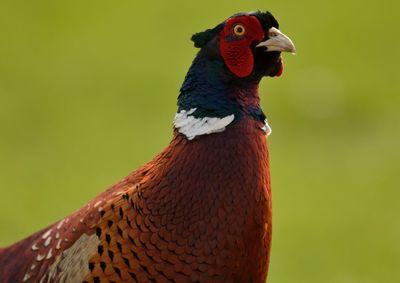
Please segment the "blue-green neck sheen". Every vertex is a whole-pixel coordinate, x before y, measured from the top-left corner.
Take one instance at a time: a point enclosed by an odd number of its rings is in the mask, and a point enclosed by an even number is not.
[[[258,86],[258,82],[254,82],[250,80],[247,82],[242,79],[233,77],[229,72],[221,59],[216,59],[212,60],[206,57],[200,52],[194,60],[188,72],[182,85],[178,99],[178,112],[195,108],[197,109],[192,115],[197,118],[210,117],[216,117],[220,118],[235,114],[235,120],[240,119],[245,112],[258,120],[265,121],[265,116],[258,103],[258,94],[256,93]],[[250,104],[245,103],[243,97],[247,95],[257,97],[257,102]]]

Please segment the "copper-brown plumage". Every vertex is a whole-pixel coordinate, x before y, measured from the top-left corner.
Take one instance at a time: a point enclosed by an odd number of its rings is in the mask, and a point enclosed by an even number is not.
[[[271,188],[264,120],[258,119],[259,112],[258,81],[250,77],[249,82],[232,91],[240,111],[240,116],[236,113],[234,122],[211,134],[202,134],[193,139],[186,137],[177,125],[170,145],[150,162],[137,170],[98,196],[78,211],[20,242],[0,251],[0,282],[265,282],[268,268],[271,239]],[[272,64],[281,64],[279,53]],[[220,118],[208,120],[210,127]],[[275,72],[280,68],[269,68]],[[191,117],[191,121],[201,118]]]
[[[152,161],[103,193],[80,210],[73,214],[59,227],[59,222],[8,249],[26,253],[23,262],[18,258],[9,259],[9,267],[20,261],[20,268],[14,282],[22,281],[26,270],[33,279],[26,282],[35,282],[44,277],[46,283],[49,278],[46,272],[63,250],[67,250],[83,234],[99,236],[99,242],[95,253],[86,264],[91,268],[84,281],[93,282],[98,278],[103,282],[152,282],[167,282],[171,281],[182,282],[262,282],[266,272],[271,234],[271,205],[267,148],[264,133],[255,125],[256,121],[248,120],[227,130],[224,136],[208,135],[201,141],[188,142],[182,135],[176,135],[168,148]],[[50,234],[43,240],[43,233],[51,230]],[[48,246],[44,246],[48,237],[52,237]],[[50,258],[46,258],[51,248],[53,252]],[[38,255],[43,255],[44,259],[36,260]],[[39,250],[32,250],[32,246],[38,246]],[[60,249],[55,248],[61,239]],[[56,277],[49,282],[58,282]],[[36,267],[30,270],[33,263]]]

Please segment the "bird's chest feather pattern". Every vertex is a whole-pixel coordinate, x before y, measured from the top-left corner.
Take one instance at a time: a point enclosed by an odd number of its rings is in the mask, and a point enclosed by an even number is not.
[[[102,248],[90,259],[93,269],[84,280],[91,282],[96,278],[107,278],[114,281],[161,282],[251,282],[261,282],[265,280],[271,233],[271,205],[267,148],[264,134],[255,124],[254,120],[244,121],[228,128],[223,134],[205,136],[201,139],[189,141],[182,135],[176,135],[170,146],[154,161],[147,165],[143,176],[128,186],[115,202],[114,208],[107,208],[102,222],[96,229]]]
[[[27,258],[20,265],[13,282],[205,282],[263,282],[266,276],[271,235],[271,202],[269,177],[268,154],[265,136],[256,120],[249,118],[229,126],[224,133],[209,135],[191,141],[176,132],[172,143],[155,159],[102,194],[76,213],[10,248],[22,250]]]
[[[157,282],[173,281],[178,282],[260,282],[265,280],[271,231],[271,214],[268,157],[265,136],[252,119],[229,128],[222,134],[205,136],[201,139],[189,141],[182,135],[176,135],[170,146],[154,161],[147,165],[145,174],[137,181],[136,177],[132,177],[132,184],[120,198],[113,210],[107,210],[102,226],[96,227],[102,247],[102,252],[92,257],[93,271],[85,278],[89,283],[95,278],[102,278],[106,277],[110,280],[148,282],[153,279]]]

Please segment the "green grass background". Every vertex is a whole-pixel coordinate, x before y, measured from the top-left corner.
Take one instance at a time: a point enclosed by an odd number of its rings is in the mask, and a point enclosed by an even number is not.
[[[339,283],[400,282],[400,203],[399,168],[400,114],[398,4],[394,1],[345,1],[341,0],[269,1],[59,1],[37,1],[1,0],[0,5],[0,246],[10,244],[72,212],[110,185],[150,159],[169,143],[179,87],[196,51],[189,39],[192,33],[212,27],[235,12],[270,9],[281,23],[281,30],[291,37],[297,46],[298,56],[285,55],[285,74],[279,78],[266,78],[261,85],[262,103],[273,128],[270,144],[274,207],[274,233],[269,282],[316,282]]]

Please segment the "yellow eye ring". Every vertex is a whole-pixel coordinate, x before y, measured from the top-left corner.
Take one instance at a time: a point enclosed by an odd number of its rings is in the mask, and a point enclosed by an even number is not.
[[[234,26],[233,31],[236,36],[242,36],[244,35],[246,31],[244,26],[242,24],[238,24]]]

